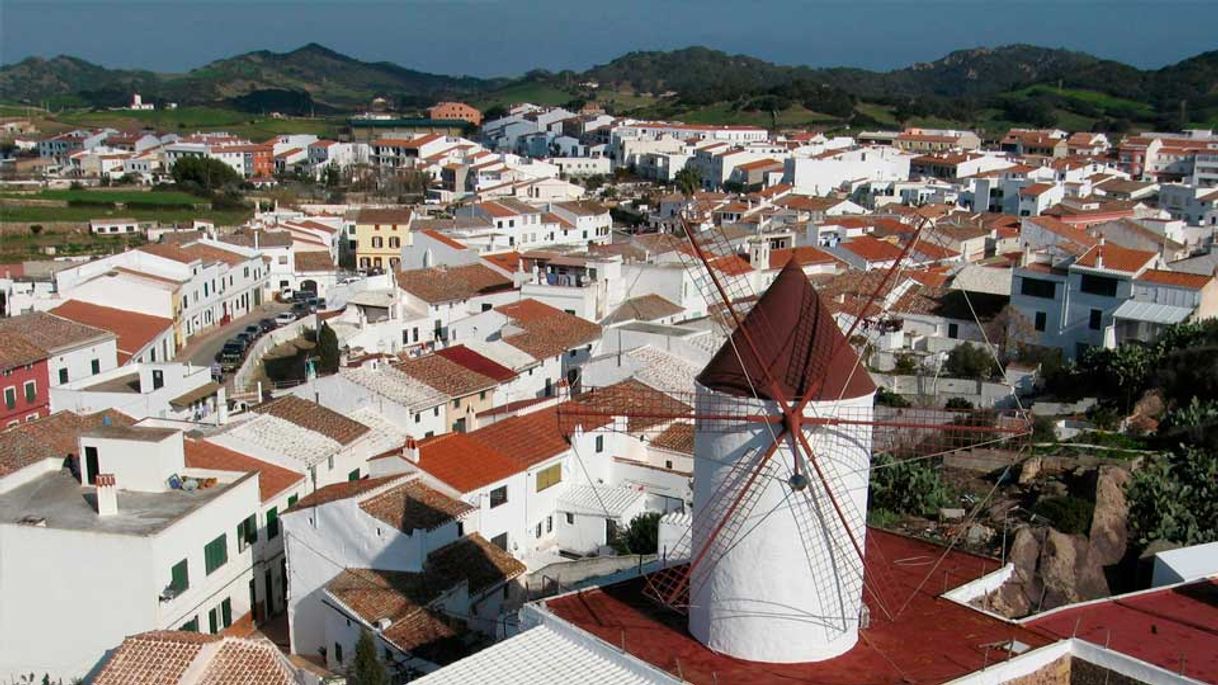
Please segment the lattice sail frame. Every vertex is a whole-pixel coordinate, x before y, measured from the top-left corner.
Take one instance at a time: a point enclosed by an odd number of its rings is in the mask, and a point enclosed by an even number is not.
[[[902,459],[924,459],[985,445],[1027,440],[1032,430],[1026,411],[960,410],[878,407],[867,409],[836,407],[832,416],[804,415],[823,384],[818,380],[802,397],[774,402],[772,412],[758,412],[758,407],[723,394],[695,401],[694,393],[665,393],[666,397],[643,395],[610,403],[598,402],[598,389],[591,388],[559,407],[559,423],[569,435],[577,426],[621,432],[644,438],[660,434],[676,423],[694,424],[697,431],[738,430],[742,423],[768,425],[773,438],[767,447],[737,461],[713,494],[709,506],[676,545],[678,559],[683,545],[688,551],[690,561],[665,567],[648,576],[645,593],[682,614],[688,610],[693,569],[703,563],[712,568],[736,543],[757,502],[760,478],[787,478],[797,496],[805,498],[807,506],[792,507],[804,546],[816,534],[828,541],[833,558],[857,557],[858,562],[819,569],[810,550],[804,549],[814,578],[829,577],[816,590],[841,596],[862,589],[883,615],[892,618],[887,599],[877,586],[887,584],[885,569],[868,568],[863,544],[852,531],[863,530],[866,517],[840,489],[843,477],[831,460],[820,459],[811,446],[810,434],[836,426],[867,425],[871,431],[872,453],[887,452]],[[730,338],[757,297],[745,278],[723,273],[712,264],[716,259],[735,254],[725,236],[716,228],[696,235],[690,222],[680,219],[691,249],[679,252],[710,311]],[[892,267],[886,271],[862,311],[866,312],[879,299],[929,222],[923,221]],[[757,380],[776,397],[783,397],[777,382],[764,367],[766,378]],[[759,358],[747,331],[742,330],[743,344],[736,353]],[[849,344],[865,317],[857,316],[839,344]],[[793,459],[784,469],[772,459],[784,446]],[[706,540],[700,549],[691,549],[695,526],[702,528],[697,536]],[[847,623],[860,617],[844,615],[830,618]],[[794,487],[798,478],[804,487]]]

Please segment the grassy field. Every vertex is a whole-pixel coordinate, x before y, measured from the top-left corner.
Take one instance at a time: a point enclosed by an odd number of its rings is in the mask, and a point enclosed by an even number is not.
[[[236,225],[242,223],[252,215],[252,210],[163,209],[139,207],[129,207],[122,209],[112,209],[92,207],[35,207],[3,205],[0,209],[0,222],[26,223],[55,222],[86,222],[94,218],[129,217],[141,221],[168,223],[188,222],[194,219],[212,220],[219,225]]]
[[[95,255],[119,252],[146,242],[142,236],[99,236],[91,234],[87,230],[73,231],[44,231],[36,235],[32,233],[7,233],[0,240],[0,263],[8,263],[48,257],[45,248],[54,247],[55,256],[80,255]]]
[[[121,203],[129,205],[155,206],[206,205],[207,201],[188,193],[176,191],[103,190],[44,190],[34,194],[4,193],[0,197],[62,201],[66,202],[83,201],[98,203]]]
[[[537,83],[522,83],[488,93],[474,100],[471,104],[480,109],[485,110],[497,105],[502,106],[525,102],[541,105],[561,105],[577,97],[574,93],[547,84]]]
[[[882,125],[893,128],[899,128],[899,123],[893,113],[895,109],[894,107],[872,103],[860,102],[854,107],[857,111],[875,120]]]
[[[221,108],[205,107],[183,107],[176,110],[135,111],[121,110],[76,110],[44,115],[45,121],[51,124],[47,130],[80,127],[111,127],[123,130],[148,127],[166,132],[225,131],[259,142],[280,134],[302,133],[331,138],[336,137],[344,123],[344,118],[294,118],[278,119]]]
[[[1153,118],[1154,114],[1153,108],[1146,103],[1118,97],[1100,92],[1088,90],[1064,88],[1060,89],[1045,85],[1036,85],[1012,93],[1016,95],[1024,95],[1031,96],[1043,94],[1054,95],[1089,104],[1102,110],[1112,116],[1126,111],[1133,118],[1141,118],[1146,119]]]

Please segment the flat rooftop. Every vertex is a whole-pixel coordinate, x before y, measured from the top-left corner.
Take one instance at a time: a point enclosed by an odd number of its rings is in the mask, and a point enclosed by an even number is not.
[[[192,511],[216,499],[237,482],[254,475],[249,473],[231,484],[220,483],[208,488],[191,491],[173,490],[161,494],[118,490],[118,514],[102,517],[96,514],[94,487],[82,485],[69,474],[59,471],[45,474],[5,494],[0,500],[0,525],[18,525],[23,521],[44,520],[44,527],[68,530],[93,531],[100,533],[141,536],[154,535]]]
[[[685,337],[702,334],[703,331],[682,327],[642,322],[633,322],[616,327],[621,329],[666,336],[677,337]]]
[[[138,372],[107,379],[85,387],[81,390],[95,392],[128,393],[134,393],[138,394],[140,391],[140,378]]]
[[[876,529],[868,529],[866,544],[868,582],[893,617],[887,617],[869,592],[865,598],[871,611],[870,626],[861,631],[857,646],[842,656],[819,663],[775,664],[744,661],[712,652],[690,635],[686,627],[687,617],[654,603],[643,595],[644,578],[560,596],[543,603],[551,612],[635,656],[696,685],[716,685],[721,683],[851,685],[869,684],[938,683],[949,681],[1011,656],[1007,651],[993,646],[1016,639],[1034,649],[1056,641],[1056,637],[985,614],[936,595],[999,569],[999,560],[955,551],[945,553],[944,547]]]

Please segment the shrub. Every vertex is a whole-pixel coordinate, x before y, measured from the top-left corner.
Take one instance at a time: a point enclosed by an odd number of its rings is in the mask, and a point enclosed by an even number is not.
[[[899,408],[905,408],[911,406],[910,402],[902,396],[883,387],[877,389],[875,400],[875,405]]]
[[[1085,534],[1090,528],[1094,506],[1093,502],[1080,498],[1069,496],[1056,496],[1040,499],[1032,508],[1033,513],[1048,520],[1051,526],[1064,533],[1071,534]]]
[[[914,375],[917,373],[919,366],[917,359],[911,353],[898,353],[895,359],[894,374],[899,375]]]
[[[1156,540],[1165,540],[1184,545],[1192,545],[1218,541],[1218,452],[1183,445],[1170,453],[1157,455],[1149,459],[1134,474],[1127,491],[1130,508],[1128,518],[1132,536],[1138,544],[1144,546]]]
[[[952,494],[947,485],[943,482],[937,469],[937,460],[900,460],[887,453],[877,453],[874,458],[871,473],[870,508],[887,510],[891,512],[924,515],[932,514],[938,509],[952,503]]]
[[[953,397],[948,400],[945,405],[945,408],[949,410],[973,410],[974,406],[973,403],[963,398],[957,397]]]
[[[609,541],[611,546],[621,554],[655,554],[658,548],[658,524],[662,514],[656,512],[646,512],[633,518],[626,528],[619,531],[613,540]]]
[[[966,341],[953,349],[948,355],[945,365],[945,369],[948,375],[960,378],[973,378],[983,380],[996,376],[1000,371],[998,365],[989,350]]]
[[[33,224],[29,226],[30,232],[34,235],[39,235],[43,231],[44,227],[40,224]]]

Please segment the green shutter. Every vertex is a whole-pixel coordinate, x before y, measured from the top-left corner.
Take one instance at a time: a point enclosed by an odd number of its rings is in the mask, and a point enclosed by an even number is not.
[[[217,610],[214,608],[208,612],[209,624],[209,632],[213,634],[218,633],[218,621]]]
[[[189,581],[187,560],[183,559],[172,567],[171,572],[171,586],[176,593],[180,594],[186,590],[189,586]]]
[[[5,388],[5,403],[8,409],[14,409],[16,405],[16,392],[15,388]]]
[[[210,575],[214,571],[224,565],[228,560],[227,556],[226,535],[224,533],[205,546],[205,565],[206,573]]]
[[[25,397],[28,403],[34,403],[37,394],[36,385],[31,383],[27,383],[24,387],[25,391]]]
[[[298,500],[298,496],[294,494],[290,496],[287,501],[288,508],[294,507]]]
[[[268,539],[272,539],[278,536],[279,532],[279,528],[277,507],[272,507],[267,512],[266,517],[267,523]]]
[[[227,598],[222,601],[221,606],[221,617],[223,626],[227,628],[232,625],[232,612],[231,599]]]
[[[198,622],[197,615],[185,623],[181,625],[180,630],[190,632],[198,632]]]

